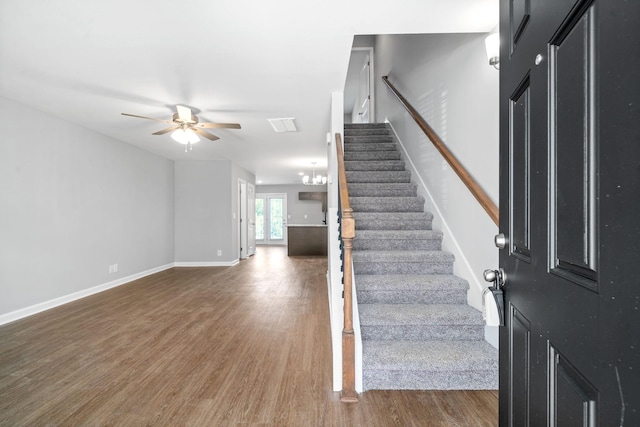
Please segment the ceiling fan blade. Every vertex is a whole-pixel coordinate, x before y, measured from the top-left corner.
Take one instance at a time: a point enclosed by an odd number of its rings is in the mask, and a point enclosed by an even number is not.
[[[212,141],[214,141],[220,139],[220,138],[210,133],[197,128],[192,128],[193,132],[197,133],[196,134],[206,138]]]
[[[181,121],[185,123],[192,121],[192,113],[190,108],[184,106],[178,105],[176,105],[177,113],[178,111],[178,116]]]
[[[177,126],[174,126],[172,127],[166,128],[164,129],[153,133],[152,135],[162,135],[178,129],[181,127]]]
[[[222,128],[237,129],[241,129],[241,128],[240,124],[234,123],[210,123],[206,122],[204,123],[200,123],[193,125],[199,128]]]
[[[171,121],[160,119],[143,116],[126,113],[121,113],[122,115],[127,116],[138,118],[146,119],[150,120],[157,121],[164,123],[172,123]]]

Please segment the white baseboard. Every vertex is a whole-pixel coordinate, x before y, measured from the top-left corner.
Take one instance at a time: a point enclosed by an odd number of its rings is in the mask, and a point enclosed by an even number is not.
[[[0,316],[0,325],[12,322],[50,309],[82,298],[114,288],[133,281],[168,269],[174,267],[173,263],[157,267],[118,279],[99,285],[50,300],[4,314]]]
[[[176,267],[219,267],[234,266],[239,264],[239,259],[236,259],[232,261],[222,262],[177,262],[173,265]]]

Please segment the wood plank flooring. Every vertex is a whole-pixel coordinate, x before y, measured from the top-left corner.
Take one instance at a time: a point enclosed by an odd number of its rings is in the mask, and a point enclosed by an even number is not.
[[[283,247],[259,247],[256,255],[234,267],[175,268],[0,327],[0,426],[411,426],[497,426],[498,399],[496,391],[371,391],[361,394],[359,404],[341,404],[338,393],[331,391],[331,352],[326,283],[326,257],[287,257]]]

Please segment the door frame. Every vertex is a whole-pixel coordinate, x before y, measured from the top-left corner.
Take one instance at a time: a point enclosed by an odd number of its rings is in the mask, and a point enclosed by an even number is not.
[[[254,184],[247,182],[247,241],[247,258],[255,254],[255,197],[256,193]]]
[[[239,254],[239,259],[247,259],[248,239],[247,234],[248,230],[247,223],[247,182],[242,179],[238,179],[238,213],[239,218],[238,222]]]

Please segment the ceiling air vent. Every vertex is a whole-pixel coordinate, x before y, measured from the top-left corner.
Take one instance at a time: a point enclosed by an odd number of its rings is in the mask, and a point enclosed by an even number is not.
[[[294,120],[296,118],[277,118],[273,119],[267,119],[275,131],[276,132],[296,132],[297,130]]]

